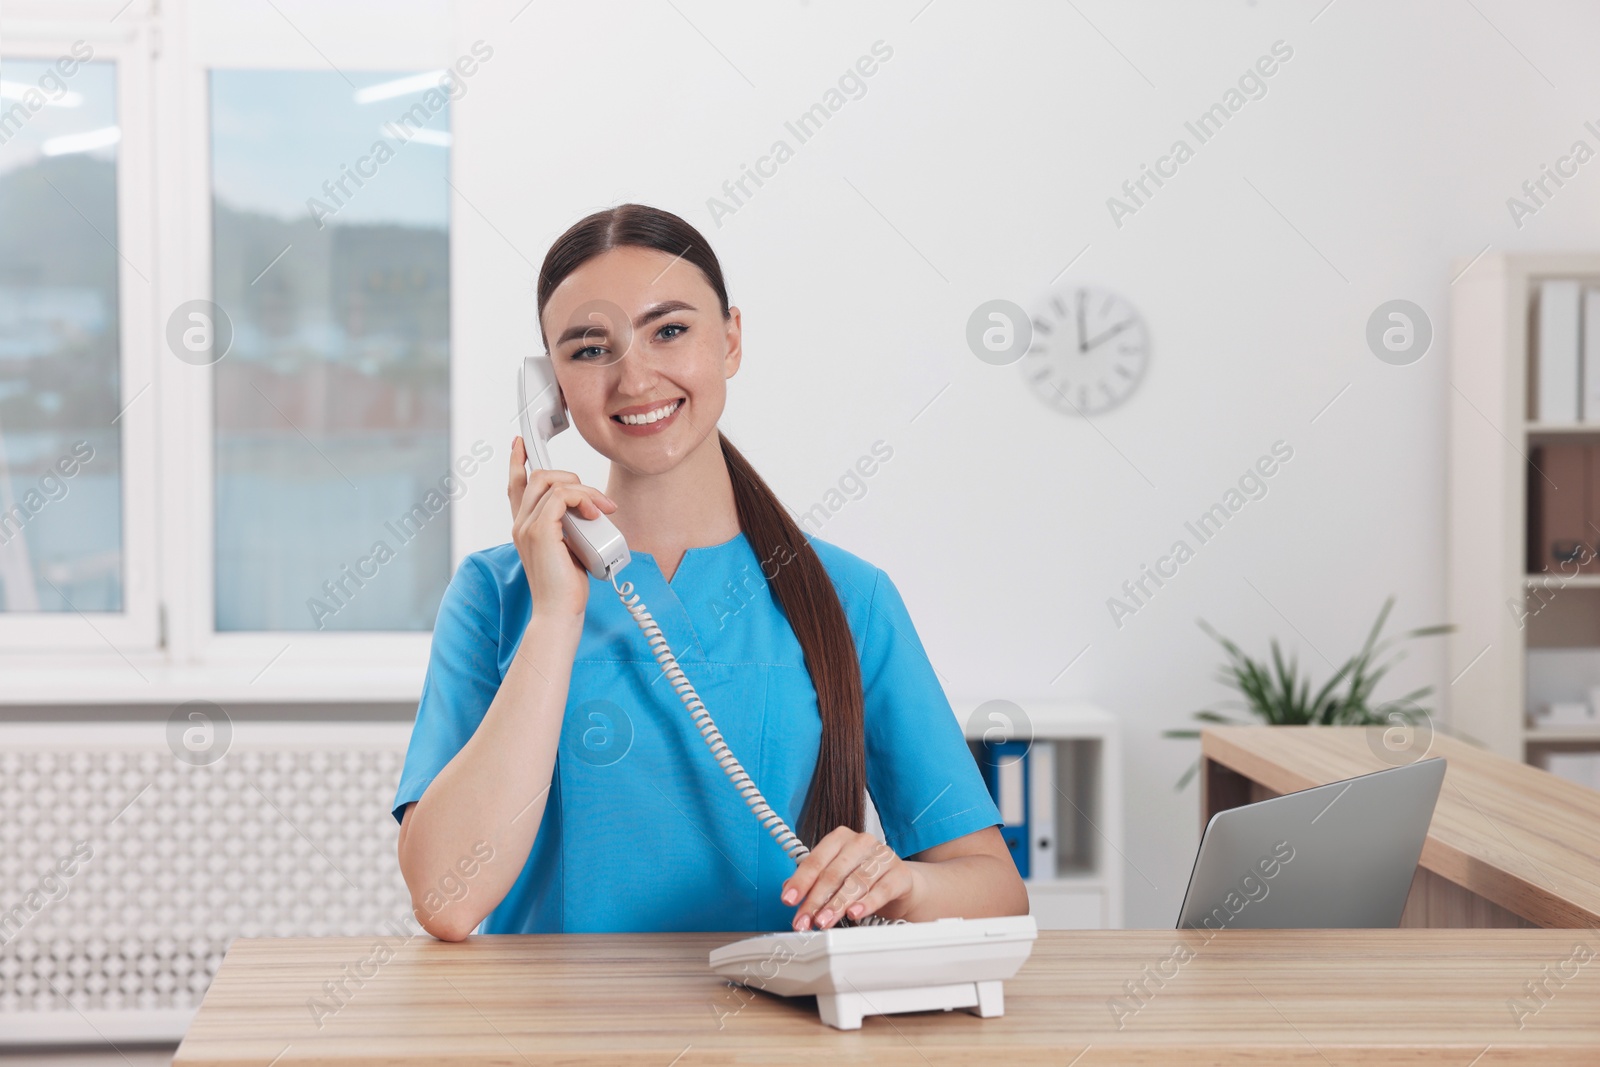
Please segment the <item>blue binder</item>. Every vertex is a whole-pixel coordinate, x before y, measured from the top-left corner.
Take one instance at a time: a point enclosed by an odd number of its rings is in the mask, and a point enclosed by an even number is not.
[[[1021,877],[1028,878],[1030,871],[1030,846],[1029,813],[1030,793],[1028,749],[1028,741],[981,742],[983,778],[1002,817],[1002,836]]]

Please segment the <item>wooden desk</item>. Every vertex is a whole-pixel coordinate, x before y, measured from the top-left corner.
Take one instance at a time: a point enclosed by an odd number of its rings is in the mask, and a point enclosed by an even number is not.
[[[1453,738],[1435,734],[1425,755],[1445,757],[1448,767],[1401,925],[1440,927],[1600,927],[1600,794],[1525,764],[1512,761]],[[1202,820],[1226,808],[1359,775],[1413,760],[1384,751],[1379,727],[1208,727],[1202,730]]]
[[[1006,984],[1006,1016],[986,1020],[958,1011],[868,1017],[860,1031],[833,1031],[818,1020],[814,998],[786,999],[726,984],[708,970],[708,951],[737,937],[728,933],[490,936],[450,945],[422,935],[395,943],[392,955],[317,1026],[307,1003],[350,964],[372,958],[376,938],[242,939],[232,945],[175,1059],[173,1067],[302,1067],[306,1065],[673,1065],[797,1063],[951,1065],[1279,1065],[1319,1067],[1401,1063],[1484,1067],[1600,1064],[1600,936],[1591,930],[1397,930],[1195,931],[1043,931],[1021,972]],[[1542,1002],[1527,992],[1525,982],[1548,980],[1550,997]],[[1510,1005],[1517,997],[1528,1013],[1519,1020]],[[1127,984],[1143,981],[1142,1005]]]

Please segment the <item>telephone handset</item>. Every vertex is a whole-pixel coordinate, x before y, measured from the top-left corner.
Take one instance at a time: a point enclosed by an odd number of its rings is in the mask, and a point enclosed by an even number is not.
[[[529,452],[529,468],[551,469],[545,442],[570,425],[549,356],[530,356],[524,358],[519,381],[519,398],[522,435]],[[593,519],[582,517],[575,509],[569,509],[562,520],[564,538],[570,549],[593,577],[605,581],[628,564],[631,558],[626,541],[606,514]]]
[[[785,995],[817,995],[821,1018],[835,1028],[858,1029],[865,1014],[962,1007],[986,1017],[1004,1014],[1001,981],[1014,975],[1031,948],[1037,930],[1032,916],[910,923],[870,914],[857,921],[845,918],[827,931],[760,935],[712,951],[711,967],[726,977]],[[661,630],[629,582],[619,582],[617,575],[632,559],[625,540],[607,515],[588,520],[570,508],[562,517],[563,537],[569,549],[593,577],[609,582],[645,636],[648,645],[717,762],[753,814],[794,862],[800,863],[811,851],[768,804],[734,755],[678,663]],[[525,356],[519,376],[519,412],[530,468],[551,469],[546,442],[570,425],[549,356]],[[766,953],[768,964],[780,951],[791,963],[787,974],[767,974],[764,965],[758,981],[751,981],[750,964]],[[942,956],[930,970],[929,950]],[[840,927],[875,927],[871,932]]]

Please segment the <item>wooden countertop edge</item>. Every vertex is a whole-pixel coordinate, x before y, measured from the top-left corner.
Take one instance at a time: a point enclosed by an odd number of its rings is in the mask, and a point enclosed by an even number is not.
[[[1553,928],[1579,928],[1600,926],[1600,915],[1553,890],[1498,867],[1494,863],[1435,837],[1430,831],[1419,861],[1421,867],[1542,926]],[[1327,784],[1279,765],[1213,731],[1202,730],[1202,757],[1214,760],[1281,794]]]
[[[1342,1067],[1392,1067],[1396,1065],[1456,1067],[1489,1050],[1474,1043],[1401,1044],[1388,1041],[1308,1048],[1302,1039],[1196,1045],[1177,1041],[1111,1046],[1065,1040],[1001,1045],[991,1040],[909,1047],[897,1055],[874,1044],[854,1048],[850,1043],[861,1031],[839,1031],[830,1046],[809,1046],[791,1053],[780,1049],[734,1049],[708,1052],[694,1045],[695,1063],[723,1067],[772,1067],[823,1058],[840,1067],[905,1063],[921,1067],[968,1067],[975,1063],[1004,1063],[1018,1067],[1055,1067],[1076,1062],[1093,1049],[1096,1063],[1124,1067],[1167,1067],[1180,1062],[1187,1067],[1232,1067],[1269,1064],[1273,1067],[1328,1067],[1327,1050]],[[504,1063],[525,1067],[603,1063],[610,1067],[660,1067],[671,1048],[590,1052],[575,1050],[530,1056],[516,1045],[510,1046],[517,1057],[472,1054],[429,1060],[431,1067],[460,1067],[465,1064]],[[1495,1067],[1593,1067],[1596,1045],[1548,1043],[1520,1046],[1492,1046]],[[262,1056],[248,1050],[219,1054],[207,1052],[186,1053],[180,1048],[172,1067],[262,1067]],[[359,1067],[403,1067],[420,1061],[411,1057],[332,1055],[293,1062],[332,1067],[347,1063]]]

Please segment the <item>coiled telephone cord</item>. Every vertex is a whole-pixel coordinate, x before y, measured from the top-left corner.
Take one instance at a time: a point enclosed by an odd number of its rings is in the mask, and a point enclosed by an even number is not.
[[[718,764],[756,817],[790,858],[798,865],[811,851],[771,807],[730,749],[705,706],[679,665],[659,626],[629,582],[619,582],[614,573],[609,578],[623,604],[644,634],[653,655],[690,714],[696,727]],[[840,919],[839,926],[891,925],[905,923],[904,919],[891,920],[875,914],[856,920],[845,917]]]

